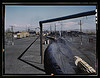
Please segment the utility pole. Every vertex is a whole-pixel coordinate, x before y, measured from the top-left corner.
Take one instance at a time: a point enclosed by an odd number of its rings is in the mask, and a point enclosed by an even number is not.
[[[51,24],[50,26],[50,33],[51,31]]]
[[[37,28],[35,28],[36,36],[37,34],[36,30],[37,32]]]
[[[62,36],[62,22],[61,24],[61,38]]]
[[[13,36],[13,27],[15,26],[11,26],[12,36],[12,45],[14,45]]]
[[[80,32],[82,32],[82,24],[80,19]],[[82,44],[82,33],[81,35],[81,46]]]
[[[28,32],[30,32],[30,28],[28,26]]]
[[[52,34],[51,23],[50,25],[50,30],[49,34],[51,35]]]
[[[55,25],[55,33],[56,31],[56,23]]]
[[[55,38],[56,36],[56,22],[55,24]]]
[[[27,31],[27,24],[26,26],[26,33]]]

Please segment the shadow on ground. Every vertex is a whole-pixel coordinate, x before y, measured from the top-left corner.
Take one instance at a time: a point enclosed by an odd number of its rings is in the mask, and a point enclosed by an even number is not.
[[[45,72],[45,70],[38,67],[28,62],[28,60],[24,60],[20,58],[18,58],[19,60],[33,67],[34,67],[39,70]],[[37,61],[36,63],[38,63]]]

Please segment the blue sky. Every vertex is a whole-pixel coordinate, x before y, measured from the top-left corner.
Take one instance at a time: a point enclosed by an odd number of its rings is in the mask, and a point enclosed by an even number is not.
[[[9,28],[12,25],[16,26],[14,27],[14,31],[17,30],[26,30],[27,26],[28,27],[31,29],[38,27],[39,27],[39,21],[55,18],[65,16],[79,13],[88,11],[95,10],[96,8],[96,6],[60,6],[62,5],[58,6],[29,6],[21,5],[23,6],[19,5],[6,5],[5,10],[5,29]],[[79,20],[82,20],[83,29],[96,29],[95,20],[95,15],[91,15],[93,16],[88,16],[86,20],[86,17],[77,18],[63,21],[61,21],[63,25],[63,29],[79,29],[79,23],[78,25]],[[50,26],[51,24],[52,28],[53,30],[54,28],[54,24],[56,23],[57,26],[58,24],[58,29],[59,31],[61,27],[60,26],[61,23],[57,22],[53,23],[50,23],[44,24],[44,29],[48,29]]]

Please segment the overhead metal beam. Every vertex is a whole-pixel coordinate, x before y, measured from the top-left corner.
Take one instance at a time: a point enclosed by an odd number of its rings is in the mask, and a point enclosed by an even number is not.
[[[41,21],[39,21],[40,29],[40,48],[41,62],[42,65],[43,61],[43,46],[42,43],[43,45],[42,40],[43,42],[42,37],[43,37],[42,34],[42,24],[45,23],[57,21],[69,19],[81,17],[85,16],[94,15],[96,14],[96,11],[94,10],[92,11],[84,12],[72,15],[61,17],[47,20]]]
[[[94,15],[96,13],[94,9],[93,11],[91,11],[80,13],[72,15],[61,17],[52,19],[41,21],[40,20],[41,23],[45,23],[57,21],[69,19],[81,17],[85,16]]]

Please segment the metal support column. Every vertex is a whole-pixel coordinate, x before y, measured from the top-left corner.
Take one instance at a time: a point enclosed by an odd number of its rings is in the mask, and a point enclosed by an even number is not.
[[[43,52],[42,39],[42,24],[43,23],[39,22],[40,26],[40,52],[41,60],[41,64],[43,64]]]

